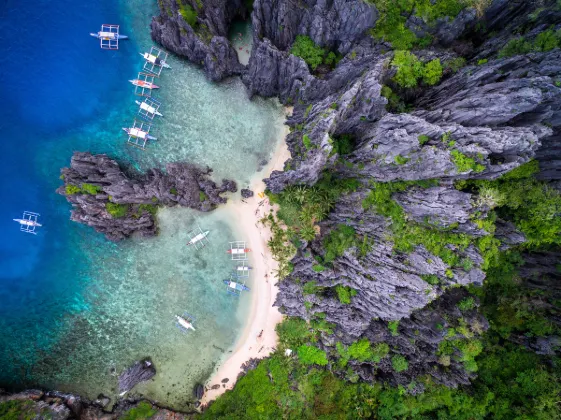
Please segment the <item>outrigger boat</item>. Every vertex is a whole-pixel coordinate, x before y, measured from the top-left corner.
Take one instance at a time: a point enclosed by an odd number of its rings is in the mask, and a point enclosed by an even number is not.
[[[32,227],[40,227],[43,225],[33,220],[21,219],[12,219],[15,221],[19,223],[20,223],[20,225]]]
[[[236,282],[231,279],[226,279],[222,282],[227,285],[227,289],[228,293],[238,296],[240,295],[242,291],[250,291],[249,286],[248,288],[245,284]]]
[[[42,226],[38,221],[40,214],[28,211],[24,211],[21,219],[12,219],[20,224],[20,230],[27,233],[36,234],[35,229]]]
[[[210,232],[211,231],[206,231],[198,234],[192,238],[191,239],[187,244],[187,246],[194,245],[200,241],[204,240],[208,235]]]
[[[137,100],[135,102],[138,106],[139,104],[140,109],[146,111],[147,113],[163,117],[163,115],[154,107],[145,102],[141,102]]]
[[[177,324],[182,330],[187,331],[190,329],[194,331],[196,331],[192,324],[192,319],[194,318],[190,316],[187,314],[182,315],[184,316],[175,315],[176,321],[177,319]]]
[[[163,60],[156,56],[146,52],[144,53],[138,53],[148,62],[154,64],[161,67],[171,69],[171,66],[168,64]]]
[[[143,80],[137,79],[132,79],[134,80],[129,80],[129,82],[136,86],[147,89],[159,89],[159,86],[155,85],[154,83]]]
[[[157,140],[157,138],[152,136],[148,134],[148,132],[143,131],[140,129],[135,127],[131,127],[129,128],[121,128],[130,136],[136,138],[150,140]]]
[[[94,37],[98,39],[107,41],[112,40],[123,40],[128,39],[128,36],[113,32],[100,31],[96,33],[90,33],[90,36]]]
[[[251,252],[251,249],[247,248],[233,248],[231,249],[226,251],[226,253],[235,255],[238,254],[244,254],[248,252]]]

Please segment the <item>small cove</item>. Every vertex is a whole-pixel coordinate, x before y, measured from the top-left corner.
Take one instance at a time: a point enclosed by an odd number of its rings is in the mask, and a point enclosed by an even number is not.
[[[139,358],[151,356],[159,372],[153,380],[136,388],[134,392],[176,408],[184,408],[195,382],[205,380],[226,349],[232,346],[244,325],[249,295],[237,300],[225,292],[222,280],[233,266],[224,251],[229,240],[243,239],[225,209],[206,214],[178,208],[160,210],[159,217],[160,235],[155,238],[136,238],[114,245],[90,228],[69,221],[70,205],[53,191],[60,185],[59,168],[68,165],[73,150],[105,153],[140,170],[162,166],[165,162],[183,160],[213,167],[216,181],[226,177],[236,180],[241,189],[264,164],[279,140],[284,114],[279,102],[257,98],[249,102],[242,82],[236,78],[217,85],[207,81],[200,69],[174,57],[169,57],[173,70],[163,73],[160,83],[164,117],[155,127],[159,141],[143,152],[127,147],[121,128],[132,121],[135,111],[133,88],[126,83],[140,70],[142,61],[137,51],[147,51],[152,44],[149,34],[150,16],[157,13],[156,3],[133,2],[88,4],[43,2],[31,11],[11,0],[4,8],[1,31],[6,33],[15,29],[17,20],[26,19],[35,23],[2,58],[8,71],[0,76],[12,88],[2,93],[3,102],[10,105],[0,121],[5,132],[2,195],[4,205],[1,223],[5,238],[1,249],[0,285],[0,326],[4,332],[0,361],[4,367],[0,384],[11,387],[39,386],[80,393],[92,399],[100,393],[114,397],[117,391],[112,369],[119,371]],[[119,52],[100,51],[96,41],[86,33],[98,30],[99,22],[119,22],[131,39],[122,43]],[[42,53],[30,47],[51,24],[43,18],[48,9],[61,32],[53,35],[49,48],[61,58],[51,67],[44,64]],[[19,232],[11,220],[25,210],[39,211],[44,227],[36,238]],[[186,249],[187,231],[195,222],[211,231],[209,248],[199,253]],[[185,311],[197,316],[197,332],[184,335],[174,326],[173,315]],[[39,82],[46,74],[54,83],[46,87]],[[61,34],[71,34],[70,41],[60,39]]]

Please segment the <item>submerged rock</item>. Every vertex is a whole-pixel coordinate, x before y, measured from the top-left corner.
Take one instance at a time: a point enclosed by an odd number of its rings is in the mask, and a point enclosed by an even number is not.
[[[119,384],[119,392],[124,393],[129,391],[135,386],[139,383],[150,380],[156,374],[156,370],[152,363],[150,359],[144,359],[144,360],[135,362],[132,366],[128,368],[120,375],[118,380]]]
[[[126,238],[135,233],[145,236],[151,236],[157,233],[155,215],[158,206],[173,206],[178,205],[204,211],[209,211],[227,200],[220,195],[226,192],[234,192],[237,188],[235,182],[230,180],[223,180],[221,187],[209,179],[211,168],[202,169],[186,163],[170,163],[166,165],[166,172],[158,169],[152,169],[143,174],[128,174],[116,162],[105,155],[93,155],[89,153],[75,152],[72,158],[70,167],[61,169],[61,177],[65,184],[57,189],[57,193],[64,195],[72,205],[71,220],[91,226],[97,231],[105,234],[108,239],[116,241]]]
[[[243,199],[253,197],[254,193],[252,190],[248,189],[242,189],[241,191],[241,195]]]
[[[197,383],[194,388],[193,391],[193,396],[198,400],[202,399],[202,398],[204,394],[204,387],[202,384],[198,383]]]

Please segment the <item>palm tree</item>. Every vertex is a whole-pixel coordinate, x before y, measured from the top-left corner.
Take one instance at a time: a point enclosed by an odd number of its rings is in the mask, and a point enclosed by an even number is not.
[[[300,237],[304,240],[308,241],[312,241],[315,238],[316,234],[316,230],[313,224],[311,224],[303,227],[300,231]]]

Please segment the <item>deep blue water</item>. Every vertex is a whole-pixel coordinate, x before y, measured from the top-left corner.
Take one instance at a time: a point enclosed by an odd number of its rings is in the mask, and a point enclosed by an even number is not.
[[[123,82],[124,76],[133,74],[137,60],[130,59],[136,52],[133,42],[121,43],[121,50],[114,52],[102,51],[97,45],[98,41],[87,34],[99,30],[100,23],[120,22],[118,2],[105,0],[82,2],[72,0],[40,1],[25,1],[9,0],[0,4],[0,130],[2,134],[0,144],[0,202],[0,230],[2,234],[0,245],[0,325],[2,332],[0,363],[3,367],[0,382],[12,384],[25,378],[25,372],[9,369],[27,365],[36,354],[33,347],[44,348],[57,337],[57,327],[68,313],[85,309],[81,291],[87,278],[81,274],[81,267],[88,266],[79,247],[74,246],[82,229],[70,225],[68,214],[69,208],[63,197],[53,194],[60,181],[53,176],[70,158],[65,149],[59,154],[51,152],[47,161],[41,157],[46,150],[56,150],[56,141],[78,127],[107,117],[107,110],[123,106],[125,100],[130,100],[130,88]],[[21,233],[12,218],[19,218],[24,210],[39,212],[44,226],[37,236]],[[92,240],[104,242],[103,238],[91,236]],[[75,150],[84,150],[82,145],[76,143]],[[23,333],[28,335],[27,341],[18,336]],[[125,34],[127,27],[120,29]],[[13,345],[17,337],[18,346]]]

